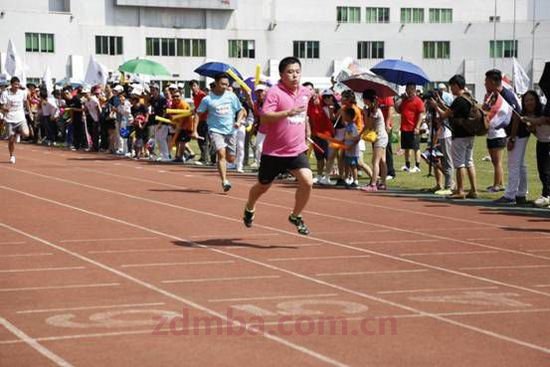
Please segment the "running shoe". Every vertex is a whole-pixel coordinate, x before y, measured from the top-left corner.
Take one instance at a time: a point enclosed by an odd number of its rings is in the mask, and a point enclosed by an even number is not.
[[[243,217],[243,221],[246,227],[248,227],[248,228],[252,227],[253,221],[255,217],[255,210],[250,210],[245,206]]]
[[[307,235],[310,233],[309,229],[306,224],[305,224],[301,215],[297,215],[297,216],[292,213],[291,213],[288,218],[289,222],[295,225],[299,233],[303,235]]]
[[[222,183],[222,187],[224,192],[228,192],[232,187],[231,183],[227,180]]]

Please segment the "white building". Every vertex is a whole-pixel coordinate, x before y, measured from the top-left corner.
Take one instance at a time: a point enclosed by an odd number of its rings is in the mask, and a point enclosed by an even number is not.
[[[305,77],[324,84],[345,57],[352,57],[368,68],[384,58],[402,58],[420,65],[433,81],[445,81],[457,73],[463,74],[478,96],[483,92],[484,72],[494,66],[511,75],[512,56],[516,54],[521,66],[538,81],[546,60],[550,60],[550,0],[544,0],[373,0],[95,0],[0,0],[0,51],[4,59],[8,41],[12,40],[27,67],[26,77],[40,78],[48,64],[55,79],[67,77],[83,78],[89,57],[93,55],[110,70],[115,70],[125,60],[137,57],[153,59],[163,64],[173,73],[172,80],[188,80],[199,77],[192,71],[205,61],[218,60],[229,62],[246,75],[253,75],[256,65],[260,64],[266,74],[277,76],[277,63],[280,58],[294,54],[302,59]]]

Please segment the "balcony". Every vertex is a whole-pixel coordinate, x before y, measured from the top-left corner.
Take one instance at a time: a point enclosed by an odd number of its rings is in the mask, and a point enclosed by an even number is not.
[[[161,8],[191,9],[214,10],[229,10],[231,11],[236,10],[238,0],[116,0],[116,5],[119,6],[144,7]]]

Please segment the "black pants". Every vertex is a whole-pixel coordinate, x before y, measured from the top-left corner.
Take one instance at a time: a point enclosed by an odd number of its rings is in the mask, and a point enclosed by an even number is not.
[[[390,140],[387,145],[386,150],[386,156],[387,172],[388,176],[390,176],[395,177],[396,175],[393,159],[393,152],[392,148],[391,137],[390,136]]]
[[[99,143],[100,125],[99,121],[95,121],[90,114],[86,114],[86,121],[88,132],[90,135],[92,142],[92,146],[88,148],[94,151],[98,151],[99,149]]]
[[[208,132],[208,126],[206,121],[200,121],[197,130],[199,136],[204,139],[198,140],[200,152],[200,161],[204,163],[208,163],[210,159],[210,138]]]
[[[80,120],[77,120],[72,123],[73,127],[73,136],[72,143],[73,141],[73,146],[77,149],[87,148],[88,146],[87,139],[85,131],[84,121],[82,119],[78,119]]]
[[[542,192],[542,196],[546,197],[550,197],[550,142],[546,143],[541,142],[537,142],[536,148],[537,158],[537,166],[540,179],[543,187]]]

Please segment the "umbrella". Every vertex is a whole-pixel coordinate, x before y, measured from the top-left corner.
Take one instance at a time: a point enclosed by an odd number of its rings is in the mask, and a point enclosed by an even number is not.
[[[220,62],[208,62],[195,69],[194,72],[202,76],[213,78],[217,75],[222,73],[226,73],[230,68],[239,78],[243,79],[242,75],[238,71],[238,70],[231,66],[227,64]]]
[[[546,62],[544,70],[539,82],[539,86],[544,93],[547,99],[550,100],[550,62]]]
[[[367,73],[361,73],[363,74],[353,75],[346,79],[340,82],[356,92],[362,92],[368,89],[372,89],[376,92],[377,96],[384,98],[385,97],[393,96],[398,94],[396,90],[385,80],[378,76]]]
[[[411,83],[418,85],[423,85],[430,82],[429,78],[421,68],[416,65],[406,61],[392,59],[388,59],[379,63],[370,70],[390,82],[401,85],[405,85]]]
[[[171,76],[171,73],[161,64],[157,62],[151,60],[143,59],[136,58],[128,61],[119,66],[118,71],[124,72],[132,74],[136,74],[152,76],[156,77],[163,76]]]

